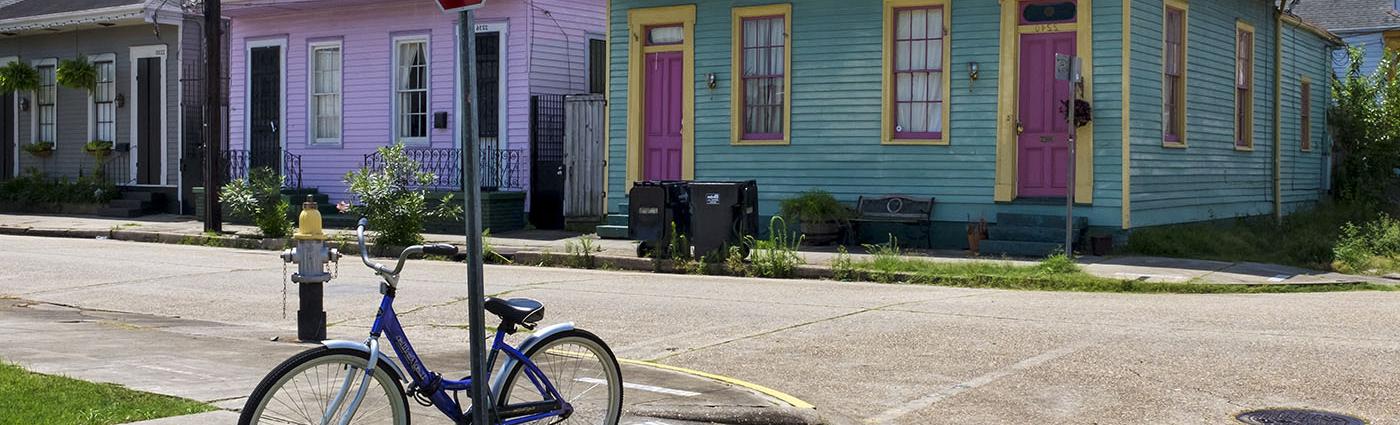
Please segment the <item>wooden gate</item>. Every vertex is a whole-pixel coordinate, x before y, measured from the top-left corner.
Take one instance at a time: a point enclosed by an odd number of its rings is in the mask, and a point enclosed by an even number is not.
[[[604,201],[604,180],[605,162],[604,143],[605,109],[606,101],[604,95],[569,95],[565,101],[565,146],[564,213],[565,217],[584,217],[593,218],[602,217],[606,212]]]

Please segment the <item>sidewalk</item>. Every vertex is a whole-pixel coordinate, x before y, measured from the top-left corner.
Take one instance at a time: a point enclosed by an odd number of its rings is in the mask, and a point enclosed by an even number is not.
[[[1201,282],[1248,285],[1295,285],[1357,283],[1400,284],[1400,281],[1379,277],[1350,275],[1271,264],[1131,256],[1109,257],[1082,256],[1077,259],[1087,273],[1106,278],[1171,283]],[[127,219],[97,217],[0,214],[0,234],[92,238],[107,238],[151,242],[181,243],[204,236],[202,223],[188,216],[158,215]],[[543,230],[526,230],[491,236],[488,241],[498,251],[508,255],[520,252],[566,253],[566,242],[584,235],[572,232]],[[962,262],[971,261],[1000,261],[1020,265],[1033,265],[1038,260],[979,257],[969,257],[965,251],[910,252],[905,255],[925,258],[930,261]],[[600,251],[597,256],[635,257],[635,242],[623,240],[603,240],[589,235]],[[804,247],[800,254],[808,265],[828,265],[837,255],[832,247]],[[246,238],[256,238],[257,230],[250,226],[224,224],[224,230]],[[424,234],[426,241],[462,244],[461,235]],[[276,243],[263,244],[255,239],[246,239],[239,247],[273,249]],[[327,229],[330,234],[353,238],[352,231]],[[849,255],[856,260],[870,258],[866,254],[854,252]]]

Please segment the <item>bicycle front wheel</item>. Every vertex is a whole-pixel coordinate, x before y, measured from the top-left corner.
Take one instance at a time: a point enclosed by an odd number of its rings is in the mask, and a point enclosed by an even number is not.
[[[541,424],[616,425],[621,417],[623,389],[619,365],[613,353],[601,339],[589,332],[576,329],[552,335],[529,349],[525,354],[540,370],[573,410],[567,418],[550,417],[534,422]],[[504,383],[498,404],[502,407],[509,405],[543,401],[545,396],[525,374],[524,364],[515,364]]]
[[[386,360],[381,359],[376,367],[360,405],[353,413],[346,411],[365,380],[365,369],[368,364],[368,354],[356,350],[319,347],[295,355],[278,366],[263,379],[246,402],[239,419],[239,425],[268,424],[340,424],[348,414],[349,424],[406,425],[410,423],[406,399],[401,384]]]

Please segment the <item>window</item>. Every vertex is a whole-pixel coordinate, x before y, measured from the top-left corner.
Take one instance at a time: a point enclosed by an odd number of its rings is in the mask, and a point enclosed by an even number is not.
[[[1312,131],[1311,127],[1312,123],[1312,102],[1311,81],[1305,77],[1301,83],[1300,91],[1300,148],[1304,151],[1311,151]]]
[[[883,130],[885,143],[906,144],[947,144],[948,108],[946,102],[948,79],[949,52],[947,22],[947,10],[943,2],[887,0],[885,14],[885,55],[886,64]]]
[[[1252,26],[1241,22],[1237,27],[1235,94],[1235,145],[1237,149],[1248,150],[1253,149],[1253,118],[1254,48],[1254,30]]]
[[[1184,4],[1176,1],[1169,1],[1165,10],[1164,33],[1163,110],[1163,143],[1167,145],[1184,146],[1186,142],[1186,62],[1187,11]]]
[[[427,40],[423,38],[411,39],[396,40],[395,53],[396,72],[395,77],[395,131],[396,139],[407,144],[428,144],[428,77]]]
[[[606,44],[603,39],[591,38],[588,41],[588,79],[589,93],[596,94],[603,94],[605,89],[606,69]]]
[[[57,99],[56,80],[56,59],[45,59],[35,63],[39,76],[40,85],[35,94],[35,124],[34,141],[56,143],[56,103]]]
[[[342,123],[342,71],[341,44],[336,42],[315,44],[311,46],[312,84],[310,96],[312,144],[339,144],[341,139]]]
[[[789,54],[788,43],[790,24],[790,5],[776,5],[739,8],[734,9],[735,56],[732,100],[735,111],[736,142],[783,143],[788,142],[789,68]]]
[[[673,25],[671,26],[666,26],[652,27],[648,29],[648,45],[671,45],[684,43],[684,28],[680,25]]]
[[[116,129],[115,122],[116,111],[115,98],[115,55],[105,55],[93,61],[96,74],[96,84],[92,96],[94,105],[92,114],[93,126],[91,138],[99,141],[115,142]]]

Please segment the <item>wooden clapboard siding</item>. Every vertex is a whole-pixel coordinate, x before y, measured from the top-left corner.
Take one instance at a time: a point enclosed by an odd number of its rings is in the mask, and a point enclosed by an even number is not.
[[[248,41],[278,38],[287,40],[286,65],[286,110],[283,119],[287,150],[302,156],[304,186],[319,189],[336,201],[350,197],[342,178],[347,172],[361,167],[364,155],[392,141],[393,37],[426,33],[429,37],[430,112],[450,112],[449,128],[429,130],[429,143],[433,148],[449,148],[457,145],[454,128],[458,109],[453,91],[457,84],[455,14],[445,14],[432,2],[400,0],[365,5],[341,7],[329,12],[323,9],[237,16],[232,21],[230,98],[230,145],[241,148],[245,145],[246,83],[246,46]],[[551,67],[552,59],[531,60],[531,37],[543,32],[530,30],[529,6],[523,1],[492,2],[476,12],[477,23],[506,23],[506,45],[502,60],[506,60],[506,135],[509,148],[522,149],[528,148],[529,95],[533,92],[531,70]],[[339,146],[308,146],[308,43],[336,39],[342,42],[343,78],[343,117],[342,140]],[[600,16],[595,27],[602,27]],[[556,17],[570,13],[555,13]]]
[[[1183,149],[1162,147],[1162,68],[1163,0],[1133,0],[1133,32],[1131,185],[1130,189],[1133,227],[1271,213],[1273,209],[1273,63],[1274,17],[1267,3],[1255,0],[1231,0],[1191,1],[1188,33],[1187,138],[1189,147]],[[1255,27],[1253,151],[1238,151],[1234,144],[1234,87],[1236,22],[1241,20]]]
[[[178,94],[179,82],[178,72],[181,54],[179,40],[180,26],[161,24],[154,27],[146,24],[68,31],[57,33],[6,38],[0,45],[0,57],[16,57],[22,62],[32,64],[34,60],[52,58],[60,60],[110,53],[115,55],[115,90],[127,97],[128,104],[116,110],[116,143],[131,143],[132,95],[132,67],[131,46],[164,44],[167,48],[164,68],[166,128],[165,154],[166,186],[176,186],[179,178],[180,139],[179,100]],[[21,150],[18,155],[20,173],[32,169],[53,177],[75,178],[80,174],[91,175],[95,160],[83,151],[83,147],[89,140],[90,100],[88,91],[58,86],[56,112],[56,151],[48,159],[40,159]],[[30,92],[17,94],[29,100],[31,107],[27,112],[18,110],[18,137],[15,142],[21,146],[34,140],[34,116],[37,112],[34,94]]]
[[[1308,207],[1321,197],[1325,191],[1327,154],[1331,149],[1326,138],[1326,114],[1330,99],[1330,84],[1331,68],[1327,65],[1330,58],[1325,41],[1307,31],[1291,26],[1285,26],[1283,43],[1284,51],[1282,102],[1282,177],[1281,186],[1283,206],[1285,213]],[[1311,151],[1302,151],[1301,106],[1301,84],[1305,77],[1311,83]]]
[[[792,3],[792,143],[784,146],[735,146],[730,144],[731,7],[775,3],[739,0],[698,4],[695,36],[695,102],[696,178],[704,180],[758,179],[762,214],[773,214],[779,201],[811,188],[822,188],[849,202],[862,195],[900,194],[938,197],[935,219],[953,221],[982,217],[994,220],[996,211],[1053,212],[1054,206],[993,203],[996,146],[1000,15],[1000,4],[991,1],[959,0],[951,1],[951,84],[948,91],[951,114],[949,146],[901,146],[880,144],[882,3],[877,1],[806,0]],[[1094,204],[1080,209],[1098,225],[1115,225],[1119,222],[1121,182],[1120,121],[1115,99],[1121,91],[1121,81],[1111,76],[1121,65],[1121,8],[1109,1],[1094,9],[1095,79],[1096,129]],[[626,200],[627,65],[630,41],[627,22],[628,9],[674,5],[679,2],[658,0],[613,0],[610,17],[609,188],[609,199],[613,209]],[[967,71],[970,61],[979,63],[981,76],[973,85]],[[717,76],[716,89],[704,86],[707,73]]]

